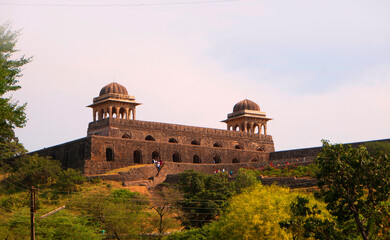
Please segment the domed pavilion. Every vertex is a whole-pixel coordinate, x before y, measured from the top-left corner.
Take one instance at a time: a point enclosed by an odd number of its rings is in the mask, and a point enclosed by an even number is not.
[[[104,119],[109,118],[129,119],[134,120],[136,119],[136,106],[142,104],[135,102],[135,96],[130,96],[126,88],[118,83],[112,82],[101,89],[99,96],[93,99],[93,104],[89,105],[93,110],[93,122]]]
[[[223,121],[227,124],[227,130],[240,131],[251,133],[255,133],[261,135],[267,135],[267,122],[272,118],[267,118],[265,112],[261,112],[259,105],[252,101],[247,99],[237,102],[233,108],[233,112],[229,114],[227,119]]]

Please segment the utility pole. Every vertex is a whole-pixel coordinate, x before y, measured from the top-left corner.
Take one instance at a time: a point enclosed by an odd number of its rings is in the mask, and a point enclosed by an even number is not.
[[[36,212],[35,205],[35,194],[36,188],[32,187],[30,187],[30,203],[31,209],[30,207],[31,217],[31,240],[35,240],[35,210]]]

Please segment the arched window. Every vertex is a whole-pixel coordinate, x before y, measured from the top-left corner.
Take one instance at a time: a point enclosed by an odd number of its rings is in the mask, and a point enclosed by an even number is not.
[[[173,152],[172,158],[173,162],[181,162],[181,157],[179,153],[175,152],[174,154]]]
[[[252,162],[258,162],[258,160],[256,159],[252,159],[251,163]]]
[[[118,112],[116,107],[113,107],[112,110],[112,117],[114,118],[118,118]]]
[[[190,143],[193,145],[200,145],[200,142],[196,140],[194,140]]]
[[[237,158],[233,158],[232,163],[239,163],[240,162]]]
[[[178,141],[174,138],[170,138],[169,141],[169,143],[178,143]]]
[[[99,115],[99,120],[103,120],[105,118],[105,114],[104,109],[101,109]]]
[[[150,141],[155,141],[155,139],[150,135],[148,135],[145,139],[145,140]]]
[[[221,158],[220,157],[216,155],[215,157],[214,155],[213,162],[213,163],[217,164],[221,163]]]
[[[193,163],[201,163],[201,159],[198,155],[194,155],[193,158]]]
[[[236,124],[235,126],[234,124],[233,130],[235,131],[239,131],[240,129],[238,124]]]
[[[124,119],[126,118],[126,110],[124,108],[120,108],[119,113],[119,118]]]
[[[112,148],[106,148],[106,161],[114,161],[114,152]]]
[[[242,149],[244,148],[240,145],[236,145],[235,148],[236,149]]]
[[[260,132],[260,128],[258,124],[254,124],[254,133],[259,134]]]
[[[264,151],[265,151],[263,147],[259,147],[255,150],[263,152]]]
[[[246,128],[248,133],[252,133],[251,123],[247,123],[247,124]]]
[[[223,146],[219,143],[214,143],[213,147],[217,147],[221,148]]]
[[[159,152],[155,151],[152,153],[152,159],[157,160],[161,157],[160,156]]]
[[[121,137],[124,138],[131,139],[131,136],[129,134],[125,134]]]
[[[137,164],[141,164],[142,162],[142,155],[140,150],[135,150],[133,154],[134,159],[134,163]]]

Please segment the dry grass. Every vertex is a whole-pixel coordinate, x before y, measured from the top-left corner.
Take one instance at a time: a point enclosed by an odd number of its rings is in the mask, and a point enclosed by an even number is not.
[[[131,169],[139,168],[144,167],[150,165],[148,164],[142,164],[138,165],[134,165],[122,168],[115,169],[111,171],[107,172],[103,174],[98,174],[101,175],[107,175],[118,174],[120,172],[127,172]]]

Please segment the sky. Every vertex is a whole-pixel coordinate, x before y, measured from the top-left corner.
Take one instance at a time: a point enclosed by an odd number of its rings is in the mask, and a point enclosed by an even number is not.
[[[92,120],[92,110],[86,107],[105,85],[113,82],[122,83],[141,105],[137,107],[137,120],[171,123],[212,128],[226,129],[226,124],[222,122],[232,110],[235,104],[244,99],[251,99],[273,120],[268,123],[268,133],[273,136],[276,150],[284,150],[320,146],[323,138],[335,143],[345,143],[390,138],[390,13],[390,1],[386,0],[315,0],[89,0],[16,0],[10,1],[0,0],[0,22],[11,22],[13,30],[21,30],[18,43],[19,55],[33,56],[33,61],[24,67],[20,84],[22,88],[11,96],[21,103],[27,102],[27,112],[28,121],[26,127],[16,130],[17,135],[26,148],[31,151],[63,143],[86,136],[88,123]]]

